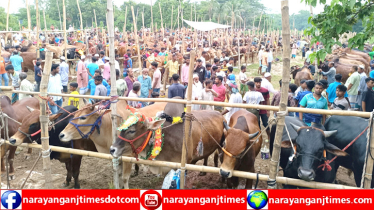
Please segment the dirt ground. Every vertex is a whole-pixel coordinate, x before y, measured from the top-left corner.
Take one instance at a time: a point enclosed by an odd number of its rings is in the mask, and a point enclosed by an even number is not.
[[[83,157],[80,173],[80,184],[82,189],[109,189],[112,185],[111,181],[113,176],[112,167],[112,161],[90,157]],[[208,173],[206,176],[199,176],[199,172],[188,171],[186,186],[189,189],[222,189],[226,188],[226,184],[222,183],[220,175]],[[20,188],[33,164],[39,155],[39,150],[34,149],[30,159],[25,161],[24,156],[26,150],[25,148],[15,156],[14,164],[15,166],[15,179],[10,182],[11,188]],[[147,169],[147,166],[141,166],[138,176],[131,178],[129,185],[131,189],[160,189],[163,181],[163,177],[151,174]],[[44,179],[42,173],[42,161],[40,159],[25,186],[26,189],[39,189],[44,187]],[[62,185],[66,176],[65,164],[61,163],[56,160],[52,160],[51,164],[52,168],[54,187],[57,189],[65,189]],[[338,183],[351,186],[355,186],[353,175],[349,176],[347,169],[341,167],[338,171],[337,178]],[[272,83],[275,89],[279,89],[279,85],[278,81],[281,77],[282,71],[282,60],[273,63],[272,70],[272,74],[273,78]],[[262,174],[269,174],[269,160],[263,160],[258,156],[255,163],[255,172]],[[252,78],[258,76],[257,72],[258,64],[248,64],[247,71],[248,76]],[[303,62],[300,56],[295,59],[291,60],[291,66],[298,65],[302,66]],[[1,182],[2,188],[6,188],[6,174],[2,174],[2,178]],[[28,71],[28,79],[34,83],[34,71]],[[258,188],[262,189],[267,188],[267,183],[263,181],[259,181]],[[239,188],[244,188],[245,184],[245,180],[241,178]],[[208,165],[213,167],[213,158],[212,155],[209,159]],[[72,182],[67,188],[74,188]],[[281,58],[280,53],[273,58]],[[284,172],[280,171],[278,175],[282,176]],[[202,165],[202,160],[196,164]],[[268,138],[265,133],[264,139]],[[277,187],[282,188],[280,183]],[[67,99],[64,104],[66,106]]]

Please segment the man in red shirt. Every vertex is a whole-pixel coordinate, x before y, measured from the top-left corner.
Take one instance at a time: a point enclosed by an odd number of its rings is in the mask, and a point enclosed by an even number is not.
[[[4,79],[4,84],[5,82],[4,86],[8,86],[9,80],[8,75],[5,69],[5,62],[4,58],[0,55],[0,85],[2,85],[2,79]]]
[[[217,76],[215,79],[215,84],[213,86],[213,90],[219,95],[216,97],[214,97],[214,101],[220,102],[224,102],[225,100],[226,89],[224,85],[222,84],[223,78],[222,76]],[[214,109],[217,111],[221,112],[223,111],[223,107],[221,106],[214,106]]]
[[[270,95],[268,89],[261,87],[262,78],[258,77],[256,77],[255,79],[254,77],[255,86],[255,90],[263,95],[264,101],[260,102],[260,105],[270,105],[270,100],[269,102]],[[268,126],[268,118],[270,114],[271,113],[266,110],[264,110],[260,109],[259,114],[260,117],[259,120],[259,126],[261,127],[260,123],[260,119],[261,118],[263,126],[265,127]],[[268,137],[269,139],[270,137],[270,130],[269,126],[266,130]]]

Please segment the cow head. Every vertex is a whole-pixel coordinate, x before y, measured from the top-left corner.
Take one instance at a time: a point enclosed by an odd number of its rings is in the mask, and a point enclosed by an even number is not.
[[[139,148],[146,140],[148,136],[148,132],[158,129],[165,121],[165,119],[158,120],[152,121],[148,120],[145,116],[136,110],[130,107],[128,107],[132,113],[123,123],[121,126],[117,128],[120,132],[120,134],[117,138],[115,142],[110,148],[110,153],[115,157],[120,157],[122,154],[126,156],[137,155],[133,153],[135,149]]]
[[[291,124],[293,128],[298,134],[296,140],[292,140],[296,154],[293,160],[294,167],[298,167],[297,168],[298,177],[306,181],[313,181],[315,178],[317,169],[319,165],[323,163],[324,159],[324,152],[326,151],[333,154],[337,156],[345,156],[348,154],[341,150],[337,147],[327,142],[326,138],[333,135],[337,132],[336,130],[332,131],[323,131],[317,128],[311,127],[301,127]],[[291,148],[291,141],[282,141],[281,148]]]
[[[227,178],[232,178],[232,173],[234,169],[237,162],[240,162],[240,158],[242,158],[244,154],[247,149],[256,139],[252,139],[260,133],[258,132],[251,134],[245,132],[239,129],[234,128],[230,128],[224,121],[223,123],[226,130],[226,138],[223,146],[226,151],[223,156],[223,160],[220,169],[220,173],[222,177]]]
[[[67,142],[73,140],[78,140],[83,138],[78,130],[78,129],[84,134],[88,134],[92,135],[99,134],[100,136],[100,130],[95,127],[94,131],[90,134],[92,127],[101,115],[103,117],[108,113],[112,111],[107,109],[105,110],[95,112],[95,107],[87,103],[88,102],[84,99],[83,101],[88,104],[80,111],[76,113],[75,112],[74,118],[70,121],[73,123],[69,123],[65,128],[59,135],[60,140],[64,142]],[[86,126],[81,126],[77,127],[73,124],[82,125],[88,125]],[[102,127],[104,123],[102,121]]]
[[[40,124],[40,110],[36,110],[32,108],[28,107],[27,107],[30,112],[23,120],[21,125],[18,130],[9,140],[12,145],[17,146],[21,144],[22,143],[33,143],[29,141],[36,141],[41,138],[40,137],[40,133],[37,134],[33,136],[29,135],[34,134],[41,129]],[[59,114],[50,115],[48,120],[52,121],[56,120],[62,113],[58,113]]]

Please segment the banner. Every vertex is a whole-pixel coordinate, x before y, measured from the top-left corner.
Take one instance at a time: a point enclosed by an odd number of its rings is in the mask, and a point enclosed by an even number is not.
[[[252,209],[317,209],[337,209],[341,210],[346,209],[368,209],[373,207],[373,202],[374,194],[372,190],[1,190],[1,209],[18,209],[57,210],[62,209],[66,210],[83,209],[109,209],[116,208],[136,210],[136,209],[159,210],[163,209],[182,210],[212,209],[216,210],[221,209],[229,210]]]

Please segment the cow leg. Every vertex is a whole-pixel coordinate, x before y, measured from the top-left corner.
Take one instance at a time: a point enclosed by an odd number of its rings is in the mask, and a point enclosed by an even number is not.
[[[4,175],[6,174],[5,161],[6,152],[5,147],[7,145],[3,144],[1,147],[1,174]]]
[[[237,188],[239,184],[239,177],[232,177],[231,180],[232,178],[232,183],[233,187],[232,185],[233,189],[237,189]]]
[[[204,161],[203,165],[206,166],[207,166],[208,158],[207,156],[205,159],[204,157]],[[206,172],[201,172],[200,171],[199,176],[205,176],[206,174]]]
[[[64,187],[68,187],[71,181],[72,175],[72,163],[71,165],[72,160],[71,159],[69,160],[66,162],[65,161],[66,171],[67,169],[67,174],[66,179],[62,186]]]
[[[9,180],[13,180],[15,179],[14,168],[13,161],[14,163],[15,150],[16,152],[17,147],[13,146],[9,147],[8,164],[9,162]]]
[[[233,187],[232,178],[225,179],[228,181],[226,181],[227,185],[228,190],[229,189],[233,189]]]
[[[130,176],[133,177],[138,176],[139,170],[139,165],[137,164],[135,164],[135,172]]]
[[[122,165],[123,163],[123,172],[122,177],[123,175],[123,181],[124,189],[129,189],[129,181],[131,173],[132,165],[132,163],[123,162]]]
[[[218,163],[219,153],[217,149],[214,154],[214,167],[218,167]]]
[[[71,159],[72,171],[72,175],[74,179],[74,189],[80,189],[79,177],[80,169],[82,158],[82,156],[80,155],[73,155]]]
[[[30,158],[32,153],[32,148],[28,148],[28,150],[26,154],[25,155],[25,160],[31,159]]]

